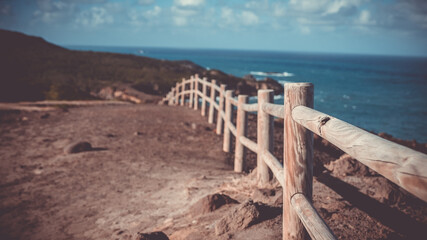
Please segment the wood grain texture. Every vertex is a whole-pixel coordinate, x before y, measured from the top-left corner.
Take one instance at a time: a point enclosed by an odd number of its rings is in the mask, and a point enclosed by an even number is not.
[[[300,105],[313,107],[313,85],[310,83],[285,83],[284,96],[284,106],[285,110],[284,121],[284,152],[285,186],[283,190],[283,239],[291,240],[296,239],[310,239],[299,217],[291,205],[291,197],[297,193],[303,193],[311,202],[312,196],[313,166],[313,136],[311,132],[293,120],[292,115],[293,108]]]
[[[248,102],[249,97],[246,95],[239,95],[238,98],[237,116],[236,123],[236,133],[235,150],[234,171],[237,172],[242,172],[245,168],[245,162],[246,150],[242,144],[239,140],[241,136],[247,137],[247,112],[246,112],[242,109],[243,104],[247,104]]]
[[[206,96],[207,88],[207,78],[204,77],[202,82],[203,82],[202,88],[202,92],[203,96],[202,95],[201,111],[201,115],[204,116],[206,115],[206,104],[207,94]]]
[[[252,103],[254,104],[244,104],[242,107],[243,110],[247,112],[257,112],[258,110],[258,104],[256,103]]]
[[[295,108],[292,112],[292,116],[295,121],[327,140],[365,165],[374,170],[388,179],[424,201],[427,202],[427,155],[413,150],[404,146],[397,144],[365,131],[350,124],[323,113],[317,111],[310,108],[300,106]]]
[[[209,114],[208,115],[208,123],[213,124],[214,116],[214,107],[213,102],[215,101],[216,93],[215,88],[212,86],[216,86],[216,80],[213,79],[211,82],[210,93]]]
[[[284,107],[285,106],[271,103],[264,103],[262,107],[263,111],[275,117],[284,119]]]
[[[274,175],[281,185],[282,187],[286,186],[284,184],[284,170],[282,165],[273,154],[269,151],[265,149],[264,149],[262,153],[261,153],[263,160],[268,166],[270,168]]]
[[[216,131],[217,135],[221,135],[222,134],[223,126],[223,120],[222,115],[224,111],[224,101],[226,85],[225,84],[221,84],[220,86],[219,97],[219,107],[217,117],[217,122]]]
[[[257,143],[256,143],[248,138],[243,136],[241,136],[240,135],[239,140],[241,143],[242,144],[250,150],[255,153],[257,153],[258,150]]]
[[[257,139],[258,153],[262,153],[264,150],[273,151],[273,117],[263,111],[262,107],[264,103],[272,103],[274,96],[274,90],[258,90],[258,108],[259,106],[257,117]],[[257,181],[259,186],[262,187],[266,185],[271,179],[271,175],[267,165],[263,160],[261,154],[257,154]]]
[[[300,219],[305,227],[311,238],[317,240],[333,240],[337,239],[336,237],[328,226],[324,221],[319,215],[311,203],[309,199],[307,199],[302,193],[297,193],[292,196],[291,201],[292,206],[295,211],[298,215]]]
[[[231,150],[231,139],[230,126],[232,123],[232,105],[230,101],[231,96],[232,98],[233,92],[232,90],[228,90],[226,91],[225,92],[225,100],[226,98],[225,105],[225,110],[224,129],[223,147],[223,151],[226,152],[230,152]]]

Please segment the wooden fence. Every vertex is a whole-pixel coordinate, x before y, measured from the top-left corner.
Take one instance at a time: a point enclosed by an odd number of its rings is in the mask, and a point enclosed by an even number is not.
[[[163,100],[170,105],[179,105],[184,106],[188,101],[188,107],[198,110],[200,106],[202,116],[208,115],[208,123],[214,123],[214,111],[217,110],[216,131],[218,135],[223,134],[223,149],[226,153],[231,151],[231,136],[235,137],[235,150],[234,171],[242,172],[245,166],[245,150],[249,149],[257,154],[257,181],[260,187],[267,184],[271,179],[269,168],[283,188],[283,239],[307,239],[308,235],[313,239],[337,239],[333,233],[312,205],[313,173],[313,133],[319,135],[364,164],[419,198],[427,202],[427,155],[389,141],[326,114],[313,110],[314,89],[312,83],[285,83],[284,94],[284,105],[273,104],[273,90],[258,90],[258,103],[248,104],[248,95],[241,95],[233,99],[233,90],[226,90],[226,85],[217,86],[215,79],[210,82],[205,78],[200,79],[197,74],[176,84]],[[284,165],[282,165],[272,153],[273,149],[273,117],[284,119]],[[247,138],[247,112],[257,112],[257,143]],[[236,125],[233,124],[233,106],[237,108],[237,114]],[[207,103],[209,107],[207,112]]]

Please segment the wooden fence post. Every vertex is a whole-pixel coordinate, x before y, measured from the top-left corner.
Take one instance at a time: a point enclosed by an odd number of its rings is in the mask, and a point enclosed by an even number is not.
[[[231,150],[231,133],[229,128],[229,124],[232,123],[232,104],[230,100],[233,96],[233,92],[232,90],[229,90],[225,91],[225,110],[224,129],[223,147],[223,151],[226,152],[230,152]]]
[[[181,106],[184,106],[185,102],[185,93],[184,95],[185,87],[185,78],[182,79],[181,92]]]
[[[199,78],[198,74],[195,74],[195,78],[194,79],[195,82],[194,95],[195,93],[194,98],[194,110],[198,110],[199,101],[198,94],[199,86],[198,82]]]
[[[284,177],[285,186],[283,188],[283,239],[289,240],[292,239],[310,239],[302,223],[291,205],[291,198],[294,194],[299,193],[304,194],[309,201],[312,201],[313,162],[313,136],[312,132],[295,122],[292,117],[292,110],[297,106],[303,105],[312,108],[314,99],[313,96],[313,85],[310,83],[285,83],[284,96],[284,107],[285,111],[284,122],[284,168],[285,172]]]
[[[247,132],[247,112],[242,109],[242,105],[248,103],[248,96],[246,95],[239,95],[238,98],[237,118],[236,121],[236,139],[235,152],[234,171],[237,172],[241,172],[244,170],[245,166],[245,160],[246,150],[244,146],[240,142],[239,137],[241,136],[245,136],[246,138]]]
[[[216,91],[214,87],[215,85],[216,87],[216,80],[212,80],[211,82],[210,97],[209,113],[208,116],[208,123],[212,124],[213,123],[214,115],[214,106]]]
[[[272,103],[274,98],[274,90],[258,90],[258,102],[257,125],[257,147],[258,145],[257,154],[257,181],[259,186],[264,186],[271,180],[271,175],[269,169],[267,165],[262,158],[262,153],[265,149],[273,153],[273,116],[270,115],[262,110],[263,103]]]
[[[224,94],[226,87],[225,83],[220,85],[219,102],[219,107],[217,117],[217,126],[216,131],[217,135],[221,135],[223,126],[223,123],[222,114],[224,110]]]
[[[194,77],[192,76],[190,76],[190,87],[189,102],[189,108],[192,108],[193,106],[193,102],[194,86]]]
[[[203,94],[202,98],[201,111],[201,115],[204,116],[206,115],[206,95],[207,87],[206,85],[207,79],[205,76],[203,79],[202,92],[202,96]]]
[[[169,106],[173,105],[175,96],[174,97],[175,90],[173,87],[170,92],[168,94],[169,98],[168,103]]]
[[[174,101],[174,105],[178,105],[179,103],[179,82],[176,83],[175,92],[176,92],[175,95]]]

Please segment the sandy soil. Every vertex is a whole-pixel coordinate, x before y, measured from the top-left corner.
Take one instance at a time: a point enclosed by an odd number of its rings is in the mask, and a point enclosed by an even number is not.
[[[254,187],[255,182],[252,174],[235,174],[229,164],[231,154],[222,153],[222,137],[215,134],[215,126],[210,124],[197,112],[188,108],[151,105],[120,105],[116,106],[90,106],[43,112],[0,111],[0,239],[135,239],[137,232],[163,231],[172,239],[281,239],[281,215],[245,229],[217,236],[214,231],[215,223],[234,208],[236,204],[224,206],[213,212],[196,216],[190,213],[191,206],[204,196],[218,192],[226,194],[242,203],[249,198],[280,207],[280,189],[277,183],[272,183],[273,194],[268,195]],[[355,174],[343,174],[322,167],[314,181],[314,205],[340,239],[422,239],[426,232],[427,205],[404,194],[396,201],[382,200],[383,195],[375,194],[386,185],[380,176],[359,176]],[[64,148],[74,141],[88,141],[95,148],[91,151],[73,154],[64,154]],[[317,152],[319,158],[325,153]]]

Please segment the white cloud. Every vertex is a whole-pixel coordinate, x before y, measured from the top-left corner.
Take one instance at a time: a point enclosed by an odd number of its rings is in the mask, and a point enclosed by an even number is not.
[[[175,16],[174,15],[173,20],[174,25],[179,26],[186,26],[188,22],[187,18],[180,16]]]
[[[331,1],[332,0],[290,0],[289,4],[291,8],[295,10],[300,12],[311,13],[319,12],[323,11],[326,7]]]
[[[240,15],[240,19],[243,25],[249,26],[258,24],[259,22],[259,17],[257,15],[250,11],[243,11]]]
[[[273,16],[277,17],[281,17],[285,16],[286,12],[286,10],[285,6],[279,3],[274,3],[273,6]]]
[[[128,12],[128,16],[130,19],[130,23],[133,25],[140,26],[145,24],[146,25],[152,25],[158,23],[157,18],[158,20],[158,18],[162,12],[162,8],[158,6],[154,6],[152,9],[144,11],[138,11],[134,9],[133,9]]]
[[[183,8],[175,6],[172,6],[171,9],[172,15],[173,13],[172,20],[174,25],[179,26],[186,26],[189,22],[188,18],[195,16],[200,13],[200,11],[196,9],[192,8]]]
[[[227,28],[234,28],[238,29],[241,26],[253,26],[258,24],[259,22],[259,18],[256,14],[251,11],[247,11],[245,10],[239,13],[237,13],[232,9],[228,7],[223,7],[221,10],[221,21],[219,24],[220,27]]]
[[[300,26],[300,29],[301,33],[307,35],[311,33],[311,29],[307,26]]]
[[[66,21],[74,15],[75,11],[75,5],[72,3],[67,3],[62,1],[40,0],[37,3],[38,9],[34,11],[33,15],[35,21],[41,21],[47,23],[53,23],[57,22]]]
[[[144,15],[149,18],[153,17],[157,17],[161,12],[162,11],[161,7],[157,6],[156,6],[151,10],[147,10]]]
[[[371,16],[369,11],[367,10],[362,10],[359,16],[358,23],[364,25],[371,25],[376,23],[375,21],[371,19]]]
[[[154,0],[138,0],[138,3],[141,5],[150,5],[154,3]]]
[[[179,6],[186,7],[197,7],[203,5],[205,1],[203,0],[174,0],[174,3]]]
[[[254,1],[250,1],[246,3],[245,4],[245,8],[246,8],[259,11],[261,10],[262,11],[267,10],[267,12],[269,8],[269,4],[268,0],[262,0],[264,1],[256,0],[257,1],[252,0]]]
[[[88,27],[96,27],[100,25],[112,23],[114,22],[114,20],[113,16],[109,14],[105,8],[99,7],[93,7],[89,9],[84,11],[83,11],[77,16],[76,23]]]
[[[223,23],[227,25],[234,24],[235,20],[233,11],[232,9],[227,7],[223,7],[221,10],[221,18],[223,21]]]

